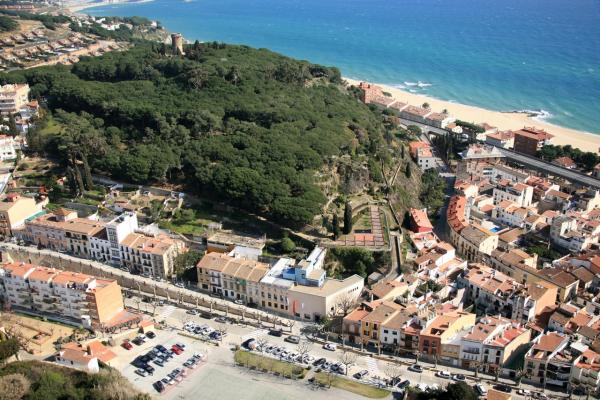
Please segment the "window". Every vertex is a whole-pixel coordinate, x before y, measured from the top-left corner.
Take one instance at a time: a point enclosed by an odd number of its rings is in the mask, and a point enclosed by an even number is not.
[[[382,331],[386,334],[389,332],[387,331],[389,330],[385,329]]]

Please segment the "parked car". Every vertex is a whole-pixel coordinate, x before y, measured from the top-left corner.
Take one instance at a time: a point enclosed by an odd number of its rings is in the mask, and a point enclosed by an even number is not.
[[[158,366],[161,367],[165,366],[164,365],[164,362],[162,358],[158,358],[157,356],[157,358],[153,360],[153,363]]]
[[[149,364],[145,364],[142,368],[143,369],[151,375],[154,373],[155,369],[151,366]]]
[[[408,380],[404,380],[406,381],[401,382],[396,385],[399,389],[405,389],[410,386],[410,381]]]
[[[189,309],[191,310],[187,310],[186,313],[192,315],[197,315],[198,313],[198,311],[194,309]]]
[[[141,368],[135,370],[135,373],[143,377],[146,377],[150,375],[147,371]]]
[[[290,343],[297,344],[300,342],[300,337],[296,335],[290,335],[284,339],[285,341]]]
[[[127,350],[131,350],[133,348],[132,344],[128,341],[124,341],[126,342],[123,342],[121,346]]]
[[[156,335],[154,332],[150,331],[146,333],[146,336],[151,339],[153,339],[157,336]]]
[[[524,396],[531,396],[532,392],[526,389],[518,389],[517,394]]]
[[[174,345],[173,344],[172,351],[177,355],[179,355],[184,351],[178,347]]]
[[[153,386],[157,392],[162,393],[165,389],[165,387],[163,383],[160,380],[153,383]]]
[[[165,352],[166,354],[168,350],[162,345],[161,346],[160,344],[155,346],[155,349],[164,354]]]
[[[512,387],[508,385],[504,384],[498,384],[494,386],[494,389],[507,393],[511,393],[512,391]]]
[[[244,303],[244,301],[240,299],[238,299],[233,302],[238,305],[243,305]]]
[[[408,370],[413,371],[411,372],[421,373],[423,372],[423,368],[419,365],[417,364],[413,364],[408,367]]]
[[[357,379],[361,379],[367,375],[368,375],[368,370],[362,370],[352,375]]]
[[[168,376],[164,378],[160,381],[162,382],[164,386],[169,385],[173,385],[174,383],[173,378],[172,378],[169,376]]]
[[[144,342],[140,339],[138,338],[134,338],[131,342],[138,346],[142,345]]]
[[[459,382],[465,382],[466,380],[466,379],[465,375],[461,374],[456,374],[452,376],[452,380]]]
[[[225,323],[227,322],[227,318],[225,317],[222,316],[215,318],[215,322],[221,323]]]
[[[321,358],[317,359],[317,360],[313,362],[313,366],[320,366],[327,361],[326,360],[325,358]]]
[[[280,329],[270,329],[268,334],[276,337],[281,337],[282,335],[282,330]]]
[[[479,384],[475,384],[474,387],[474,389],[478,395],[482,396],[486,396],[487,394],[487,390],[483,385]]]
[[[324,349],[331,351],[335,351],[337,349],[337,345],[334,343],[325,343],[323,346]]]
[[[450,372],[445,370],[440,370],[442,371],[438,371],[435,375],[438,377],[447,379],[451,378],[451,376]]]

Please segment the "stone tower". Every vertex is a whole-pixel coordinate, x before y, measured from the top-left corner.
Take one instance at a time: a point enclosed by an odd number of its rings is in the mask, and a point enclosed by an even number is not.
[[[179,55],[183,55],[185,54],[183,50],[183,37],[181,34],[177,33],[173,33],[171,36],[172,40],[172,49],[174,54]]]

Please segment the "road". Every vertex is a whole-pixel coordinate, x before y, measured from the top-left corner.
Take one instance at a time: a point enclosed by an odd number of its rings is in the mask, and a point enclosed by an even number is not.
[[[268,335],[268,330],[240,324],[228,324],[224,325],[228,335],[221,345],[216,348],[211,345],[202,344],[202,348],[210,348],[210,359],[216,363],[215,356],[219,360],[218,364],[223,365],[231,362],[232,353],[228,350],[224,353],[225,347],[240,344],[249,338],[264,339],[271,344],[284,347],[289,351],[295,351],[298,346],[284,341],[285,337],[276,337]],[[409,371],[408,366],[415,361],[408,358],[393,358],[402,361],[403,364],[391,363],[395,366],[399,365],[399,374],[403,380],[408,379],[413,385],[422,384],[431,386],[436,385],[442,388],[453,381],[435,376],[436,370],[446,370],[453,374],[463,374],[467,376],[467,381],[471,386],[482,377],[492,380],[492,377],[480,374],[479,379],[474,379],[472,371],[467,371],[457,368],[441,366],[435,369],[433,364],[419,362],[426,370],[421,374]],[[352,375],[357,372],[366,369],[369,373],[363,382],[367,383],[377,381],[376,377],[386,379],[390,370],[390,361],[367,355],[357,355],[356,362],[349,367],[348,378],[353,380]],[[208,320],[201,317],[187,314],[185,309],[169,306],[157,307],[156,313],[163,318],[172,329],[180,330],[186,322],[191,321],[200,324],[207,324],[214,328],[223,328],[223,324],[218,324],[213,320]],[[331,362],[337,362],[341,360],[345,350],[340,346],[334,351],[325,350],[320,343],[315,342],[310,345],[309,353],[317,359],[322,357]],[[297,384],[298,394],[304,393],[305,384]],[[522,388],[534,391],[538,389],[523,383]],[[127,299],[127,305],[132,306],[138,303],[133,299]],[[516,390],[513,390],[513,399],[523,399],[516,394]],[[356,398],[345,393],[345,397],[338,397],[336,392],[336,398]],[[492,383],[482,382],[485,387],[492,387]],[[238,374],[246,375],[248,371],[238,370]],[[513,382],[504,378],[499,381],[506,383]],[[561,395],[547,390],[547,394]]]
[[[178,330],[189,320],[201,322],[208,321],[198,316],[192,316],[186,313],[189,309],[212,310],[213,314],[235,317],[236,324],[227,324],[227,343],[240,344],[243,339],[264,337],[271,343],[294,350],[295,345],[283,342],[284,337],[268,336],[268,328],[275,326],[272,315],[257,310],[235,305],[227,301],[218,299],[187,289],[178,288],[166,282],[157,282],[122,271],[114,267],[57,253],[47,250],[38,250],[32,247],[24,247],[9,243],[2,243],[0,249],[14,255],[21,255],[16,259],[80,272],[93,274],[118,280],[122,286],[132,289],[134,296],[126,301],[127,307],[149,313],[157,321],[164,321],[168,327]],[[385,379],[390,362],[399,363],[402,377],[416,383],[445,385],[450,381],[435,376],[433,365],[419,362],[427,368],[423,374],[417,374],[406,369],[414,360],[403,357],[390,357],[381,359],[366,351],[357,355],[356,363],[349,370],[349,376],[360,370],[367,369],[371,378],[378,376]],[[314,342],[310,352],[317,358],[324,357],[331,361],[339,361],[344,351],[340,346],[333,352],[323,349],[320,344]],[[294,334],[300,335],[311,323],[278,317],[278,326],[293,325],[288,329]],[[153,297],[157,300],[164,299],[167,303],[163,306],[153,306],[142,301],[142,297]],[[472,377],[473,372],[455,368],[441,367],[437,369],[446,369],[453,373],[461,373]],[[533,387],[522,385],[533,391]],[[474,383],[472,379],[468,383]]]
[[[508,159],[525,165],[550,175],[559,176],[572,182],[595,188],[600,190],[600,180],[591,176],[586,175],[577,171],[567,169],[539,159],[534,157],[497,147],[498,150]]]

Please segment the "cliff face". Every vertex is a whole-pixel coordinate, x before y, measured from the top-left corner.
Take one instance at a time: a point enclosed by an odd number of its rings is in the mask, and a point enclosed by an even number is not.
[[[339,186],[342,193],[349,195],[357,194],[367,190],[370,180],[370,176],[368,167],[364,163],[353,161],[348,158],[339,165],[337,171],[340,179]]]

